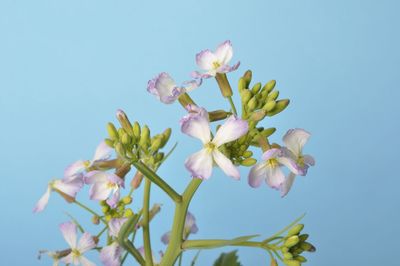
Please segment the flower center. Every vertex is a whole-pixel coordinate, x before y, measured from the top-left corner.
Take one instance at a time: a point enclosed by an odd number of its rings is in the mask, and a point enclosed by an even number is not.
[[[305,166],[304,157],[301,155],[300,155],[297,160],[297,164],[301,167],[304,167]]]
[[[74,257],[80,257],[81,255],[80,251],[76,249],[72,249],[72,251],[71,252]]]
[[[112,189],[119,187],[117,185],[117,184],[110,182],[107,183],[107,188]]]
[[[279,165],[278,161],[274,158],[270,158],[272,159],[268,159],[266,162],[268,167],[270,168],[274,168],[278,166],[279,166]]]
[[[204,148],[206,148],[209,153],[211,153],[216,147],[216,145],[214,143],[210,142],[206,144],[205,143]]]
[[[214,61],[216,62],[213,62],[213,65],[214,69],[218,69],[221,65],[218,61]]]

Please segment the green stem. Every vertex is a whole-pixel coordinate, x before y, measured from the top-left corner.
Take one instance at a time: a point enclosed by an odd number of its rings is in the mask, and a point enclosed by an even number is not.
[[[97,235],[97,236],[95,237],[100,238],[101,235],[107,230],[108,226],[105,226]]]
[[[136,225],[139,220],[141,213],[140,213],[133,216],[126,221],[121,228],[117,239],[119,244],[130,254],[132,255],[141,266],[145,266],[145,262],[139,251],[137,250],[133,244],[128,238],[129,234],[135,230]]]
[[[150,222],[149,213],[149,204],[150,198],[151,182],[148,178],[145,181],[144,195],[143,204],[143,222],[142,226],[143,230],[143,238],[144,248],[145,254],[146,266],[153,266],[152,251],[151,246],[150,235],[149,220]]]
[[[237,115],[237,111],[231,96],[227,97],[231,107],[231,109],[234,115]]]
[[[165,253],[161,262],[160,266],[170,266],[174,264],[179,256],[183,250],[181,246],[183,241],[183,235],[184,225],[188,207],[193,196],[196,191],[202,182],[202,180],[197,178],[193,178],[183,193],[181,202],[176,202],[175,211],[172,230],[171,231],[171,237],[170,242]]]
[[[181,266],[182,264],[182,260],[183,254],[182,252],[179,256],[179,259],[178,266]]]
[[[171,187],[159,176],[147,166],[141,162],[134,162],[132,163],[136,168],[137,170],[141,172],[144,176],[159,187],[166,193],[167,193],[174,202],[180,202],[183,198]]]
[[[99,217],[99,218],[103,223],[107,225],[107,222],[98,214],[90,208],[80,202],[76,200],[74,200],[75,205],[76,204],[87,211],[96,216]]]

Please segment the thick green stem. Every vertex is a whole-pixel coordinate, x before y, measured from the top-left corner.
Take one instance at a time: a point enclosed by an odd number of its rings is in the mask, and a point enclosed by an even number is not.
[[[133,162],[132,164],[136,167],[138,171],[139,171],[148,179],[159,187],[165,192],[169,195],[174,202],[180,202],[183,198],[171,187],[159,176],[147,166],[141,162]]]
[[[183,193],[181,202],[176,202],[175,212],[174,216],[173,225],[171,232],[171,238],[169,244],[162,260],[160,266],[170,266],[174,264],[179,256],[183,250],[181,246],[183,242],[183,237],[184,225],[187,212],[190,202],[194,194],[200,185],[202,180],[197,178],[193,178]]]
[[[144,248],[145,254],[146,266],[153,266],[152,251],[151,246],[150,235],[149,220],[150,222],[149,213],[149,204],[150,198],[151,182],[148,178],[145,181],[144,193],[143,206],[143,222],[142,226],[143,230],[143,238]]]

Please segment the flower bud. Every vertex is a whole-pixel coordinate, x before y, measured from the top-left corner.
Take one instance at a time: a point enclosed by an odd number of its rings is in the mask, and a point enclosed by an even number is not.
[[[248,103],[247,102],[247,106],[249,110],[250,111],[256,110],[255,109],[257,106],[257,101],[255,97],[252,97]]]
[[[275,105],[274,109],[267,113],[267,116],[273,116],[279,113],[285,109],[288,105],[290,101],[287,99],[282,99],[284,100],[280,100],[276,101],[276,105]]]
[[[106,139],[104,140],[107,145],[112,148],[114,147],[114,141],[110,139]]]
[[[276,104],[276,103],[273,99],[272,101],[268,101],[262,108],[264,111],[269,112],[274,109],[274,108]]]
[[[100,221],[99,216],[95,215],[94,216],[93,215],[91,220],[93,224],[98,225]]]
[[[103,205],[101,209],[103,213],[107,213],[110,209],[111,208],[107,205],[104,206]]]
[[[267,137],[271,136],[276,130],[276,128],[267,128],[269,129],[264,129],[261,133],[262,136]]]
[[[167,128],[167,130],[166,128],[162,134],[163,136],[163,142],[161,148],[165,146],[169,140],[171,135],[172,130],[170,129],[172,128]]]
[[[303,235],[299,235],[300,242],[304,242],[308,239],[309,235],[307,234],[301,234]]]
[[[295,246],[298,242],[299,244],[299,237],[297,235],[293,235],[295,236],[292,236],[286,239],[285,243],[284,241],[284,246],[289,247],[289,248]]]
[[[301,249],[303,249],[305,251],[311,252],[315,252],[316,250],[316,248],[311,244],[307,242],[302,242],[300,245]]]
[[[301,266],[301,263],[298,261],[294,260],[290,260],[284,259],[283,261],[285,265],[290,266]]]
[[[158,151],[162,145],[163,143],[163,138],[161,137],[156,137],[152,142],[150,147],[150,151],[153,152],[153,153]]]
[[[122,127],[128,134],[132,136],[133,134],[133,129],[131,124],[125,112],[120,109],[118,109],[116,114],[117,118],[120,123]]]
[[[122,202],[127,205],[131,203],[132,203],[132,197],[130,196],[126,196],[122,198]]]
[[[244,152],[242,156],[246,158],[248,158],[252,156],[253,154],[253,152],[249,150],[248,150]]]
[[[243,77],[239,79],[238,86],[239,92],[240,92],[245,89],[247,89],[246,84],[246,83]]]
[[[279,95],[279,91],[277,90],[276,90],[272,92],[267,96],[267,101],[273,101],[277,99]]]
[[[105,220],[108,222],[113,218],[112,215],[108,214],[105,216]]]
[[[272,80],[270,81],[264,85],[263,90],[267,91],[267,93],[268,93],[273,90],[276,84],[276,81],[274,80]]]
[[[121,143],[117,142],[119,143],[115,144],[115,150],[118,155],[124,158],[126,155],[126,151],[124,147]]]
[[[304,224],[298,224],[294,226],[288,231],[288,236],[297,235],[303,230],[304,226]]]
[[[130,144],[131,138],[127,133],[123,133],[120,137],[120,140],[122,144],[126,145]]]
[[[128,218],[133,216],[134,214],[132,210],[130,209],[126,209],[124,213],[124,217]]]
[[[245,82],[245,87],[248,88],[249,88],[250,83],[252,79],[252,72],[251,70],[247,70],[243,76],[243,78]]]
[[[141,135],[140,138],[139,144],[142,148],[142,149],[146,150],[148,148],[148,144],[150,141],[150,131],[147,125],[145,125],[142,129]]]
[[[256,165],[257,160],[253,158],[247,158],[245,159],[240,163],[241,165],[249,167],[254,165],[255,163]]]
[[[108,123],[107,126],[107,131],[109,136],[111,140],[117,140],[119,138],[117,130],[114,125],[113,123]]]
[[[253,86],[251,90],[254,95],[258,93],[260,90],[262,85],[259,81],[259,83],[257,83]]]
[[[137,122],[136,121],[133,125],[133,132],[135,139],[139,140],[140,138],[141,133],[141,129],[139,123]]]
[[[293,258],[293,255],[289,252],[283,252],[282,254],[284,258],[284,259],[288,259],[289,260]]]
[[[293,259],[303,263],[303,262],[307,262],[307,260],[304,256],[298,255],[299,256],[295,256]]]
[[[251,99],[252,95],[252,94],[249,90],[245,89],[247,90],[243,90],[241,93],[241,96],[243,104],[245,104]]]

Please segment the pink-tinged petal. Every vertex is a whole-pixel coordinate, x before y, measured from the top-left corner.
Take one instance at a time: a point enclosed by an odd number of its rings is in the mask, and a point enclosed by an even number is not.
[[[89,233],[85,232],[81,237],[79,240],[77,247],[77,248],[81,254],[96,247],[96,244],[92,237]]]
[[[304,164],[305,163],[309,165],[313,166],[315,165],[315,161],[313,157],[310,155],[303,155]]]
[[[112,198],[107,199],[107,201],[106,201],[109,206],[114,209],[115,208],[116,208],[120,198],[120,189],[116,189],[118,190],[115,190],[111,197]]]
[[[287,195],[291,188],[294,182],[296,174],[290,173],[286,178],[284,184],[283,182],[280,188],[281,193],[281,197],[283,197]]]
[[[168,245],[170,241],[171,232],[168,232],[164,234],[163,235],[161,238],[161,242],[166,245]]]
[[[275,148],[272,148],[264,152],[262,156],[262,160],[267,161],[267,160],[275,158],[281,155],[282,153],[283,152],[279,149]]]
[[[101,161],[109,159],[111,155],[112,149],[112,148],[108,146],[105,142],[106,141],[102,141],[97,147],[93,158],[92,161],[92,163],[97,161]]]
[[[233,54],[233,50],[231,42],[228,40],[218,46],[214,53],[219,63],[225,65],[229,63],[232,58]]]
[[[85,257],[84,256],[80,256],[79,258],[79,262],[80,262],[82,266],[96,266],[96,264],[92,262]]]
[[[185,92],[189,92],[199,87],[202,83],[202,79],[201,78],[196,80],[187,81],[183,83],[184,87],[183,88]]]
[[[226,121],[218,130],[212,142],[218,147],[226,143],[237,139],[244,135],[248,132],[248,125],[247,121],[241,119],[236,117],[237,116],[231,115]]]
[[[218,62],[218,60],[216,56],[209,50],[204,50],[202,51],[196,55],[196,62],[199,68],[200,68],[207,71],[210,70],[214,69],[214,63]]]
[[[208,149],[203,149],[193,154],[186,159],[185,163],[185,167],[190,171],[192,176],[198,178],[203,179],[207,179],[211,176],[213,163],[212,155],[206,150]]]
[[[123,250],[122,247],[119,246],[117,242],[113,242],[112,244],[102,248],[100,255],[100,259],[104,266],[120,266],[121,264],[120,258]]]
[[[37,213],[43,211],[47,205],[50,197],[51,191],[51,190],[50,186],[48,186],[46,191],[39,200],[36,204],[33,210],[34,213]]]
[[[157,97],[157,99],[166,104],[170,104],[174,102],[179,96],[181,94],[185,92],[185,89],[177,86],[175,82],[170,76],[168,73],[162,72],[157,76],[153,79],[148,82],[148,86],[147,88],[148,92],[149,92]]]
[[[285,177],[284,174],[279,166],[271,167],[266,166],[266,182],[270,187],[275,189],[279,189],[284,181],[285,181]]]
[[[111,219],[108,225],[109,227],[109,235],[112,236],[117,237],[122,226],[127,220],[127,218],[115,218]]]
[[[62,262],[66,264],[72,264],[77,265],[74,262],[74,258],[75,256],[71,253],[61,259]]]
[[[304,170],[296,164],[296,160],[295,162],[292,158],[286,157],[278,157],[276,158],[279,163],[286,166],[291,172],[297,175],[298,175]]]
[[[54,181],[53,186],[56,189],[72,197],[76,197],[77,193],[80,191],[84,184],[84,183],[81,177],[80,176],[76,176],[76,178],[69,181],[59,180]]]
[[[225,174],[237,180],[241,179],[240,178],[240,173],[237,167],[232,163],[230,159],[229,159],[223,154],[218,150],[216,149],[212,152],[213,158],[216,163],[221,169]]]
[[[188,211],[186,216],[185,223],[185,227],[189,228],[190,229],[190,233],[194,234],[198,232],[198,228],[196,224],[196,220],[193,214]]]
[[[94,170],[95,171],[91,171],[86,174],[84,180],[86,184],[91,184],[99,182],[106,182],[108,181],[108,177],[107,173],[102,171]]]
[[[72,222],[64,222],[66,223],[62,223],[59,227],[65,240],[72,249],[75,249],[77,244],[77,226]]]
[[[210,127],[208,119],[209,118],[202,114],[194,114],[190,113],[186,115],[180,120],[181,126],[181,131],[186,134],[192,137],[197,138],[201,140],[203,144],[205,144],[209,142],[211,138]]]
[[[108,181],[113,184],[117,184],[119,186],[124,187],[124,180],[117,175],[113,173],[104,172],[104,173],[107,177]]]
[[[201,73],[198,71],[194,71],[192,72],[191,73],[191,77],[197,79],[207,79],[212,77],[214,76],[207,73]]]
[[[235,65],[231,66],[227,65],[223,65],[216,70],[219,73],[227,73],[237,70],[240,65],[240,61],[238,61]]]
[[[259,164],[255,164],[251,169],[248,176],[248,183],[251,187],[256,188],[260,186],[262,182],[262,181],[266,179],[266,164],[264,163],[257,163]]]
[[[295,128],[297,129],[291,129],[287,131],[283,138],[283,142],[285,143],[286,147],[294,153],[297,158],[301,155],[303,147],[308,140],[311,135],[311,134],[306,131],[303,129]]]
[[[97,182],[92,185],[89,191],[89,195],[91,200],[97,200],[101,201],[102,200],[106,200],[109,196],[112,191],[112,188],[109,187],[107,182]]]
[[[80,160],[71,164],[65,169],[64,174],[64,179],[68,179],[69,177],[74,176],[81,173],[85,171],[86,167],[86,162],[82,160]]]

